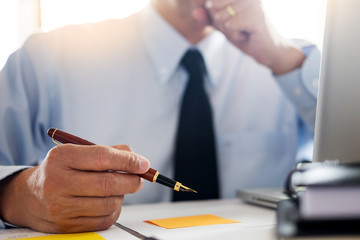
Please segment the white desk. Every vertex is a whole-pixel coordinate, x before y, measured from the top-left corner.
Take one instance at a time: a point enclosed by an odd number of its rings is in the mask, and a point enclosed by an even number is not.
[[[276,222],[276,215],[275,210],[249,205],[237,199],[229,200],[200,201],[192,202],[164,203],[124,206],[118,222],[148,237],[152,236],[162,240],[216,240],[221,239],[226,240],[230,239],[253,240],[273,240],[277,239],[275,232]],[[165,229],[145,222],[143,221],[153,219],[175,217],[197,215],[202,214],[213,214],[222,217],[240,221],[242,223],[227,224],[175,229]],[[97,232],[108,240],[137,240],[139,239],[119,228],[112,226],[109,230]],[[0,240],[3,240],[10,235],[12,230],[16,235],[20,233],[21,229],[5,230],[0,231]],[[359,237],[337,238],[332,238],[325,237],[321,238],[310,238],[317,240],[334,239],[348,239],[346,240],[360,239]],[[30,236],[37,233],[29,233]],[[310,240],[309,237],[303,239]]]
[[[123,206],[121,214],[118,222],[123,225],[136,231],[146,236],[152,236],[162,240],[174,240],[179,239],[183,240],[200,239],[244,239],[248,240],[255,239],[271,240],[276,238],[274,231],[276,222],[274,210],[248,205],[243,203],[236,198],[231,200],[198,201],[192,202],[164,203]],[[165,229],[145,222],[143,221],[153,219],[175,217],[197,215],[202,214],[213,214],[222,217],[240,221],[242,223],[227,224],[175,229]],[[107,240],[137,240],[139,239],[123,230],[113,226],[109,230],[97,232]],[[11,230],[0,230],[0,240],[12,237],[16,235],[39,236],[38,232],[32,232],[27,229],[15,229]]]
[[[139,232],[147,236],[153,236],[165,240],[169,239],[174,240],[179,239],[183,240],[200,239],[238,239],[257,240],[261,239],[268,240],[276,239],[275,233],[276,215],[274,210],[248,205],[243,203],[236,198],[231,200],[200,201],[192,202],[166,203],[129,206],[125,206],[122,211],[121,216],[118,222]],[[241,223],[216,225],[176,229],[166,229],[143,222],[145,220],[174,217],[197,215],[202,214],[213,214],[218,216],[243,222]],[[125,239],[137,239],[130,236]]]

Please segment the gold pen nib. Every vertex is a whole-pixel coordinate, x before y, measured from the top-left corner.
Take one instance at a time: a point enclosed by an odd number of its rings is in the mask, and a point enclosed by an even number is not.
[[[180,191],[191,192],[197,193],[198,192],[181,184],[180,187],[179,191],[180,189]]]

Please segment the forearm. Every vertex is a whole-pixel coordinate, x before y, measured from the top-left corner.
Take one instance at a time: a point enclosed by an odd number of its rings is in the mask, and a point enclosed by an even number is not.
[[[320,54],[319,50],[315,46],[313,48],[300,68],[298,68],[288,73],[282,75],[276,76],[276,80],[284,93],[288,98],[294,105],[299,115],[309,129],[314,131],[317,97],[320,62]]]
[[[280,75],[288,73],[296,69],[301,68],[301,67],[304,62],[306,58],[302,51],[298,48],[289,44],[284,45],[278,46],[275,52],[272,57],[268,60],[266,65],[271,69],[274,75]]]

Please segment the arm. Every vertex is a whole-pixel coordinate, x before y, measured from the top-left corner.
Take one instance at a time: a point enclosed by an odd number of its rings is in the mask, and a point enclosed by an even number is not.
[[[133,193],[141,189],[144,182],[136,175],[126,173],[145,173],[149,167],[148,160],[132,152],[129,147],[122,145],[113,147],[99,146],[81,146],[66,144],[52,148],[42,163],[38,166],[24,170],[3,180],[0,185],[0,217],[9,223],[19,226],[29,227],[42,232],[72,232],[95,231],[109,228],[119,217],[123,200],[125,194]],[[128,172],[120,173],[115,171]]]
[[[285,74],[276,76],[275,78],[277,82],[289,100],[293,103],[296,108],[299,115],[310,131],[313,132],[315,127],[315,122],[316,108],[318,88],[319,77],[320,61],[320,51],[314,46],[313,46],[302,66],[302,67]]]
[[[294,105],[299,115],[310,131],[314,131],[315,120],[317,89],[317,82],[319,74],[320,53],[316,47],[312,47],[311,51],[306,55],[298,42],[293,41],[283,38],[274,28],[264,12],[262,5],[260,0],[207,0],[204,7],[195,9],[193,15],[200,21],[206,24],[210,24],[223,33],[228,39],[232,43],[245,53],[251,56],[258,62],[268,67],[273,73],[277,82],[287,97]],[[231,6],[233,12],[227,8]]]
[[[194,15],[209,23],[224,34],[232,43],[245,53],[253,57],[258,62],[270,68],[275,75],[281,75],[300,67],[304,61],[305,57],[301,50],[289,40],[281,36],[275,29],[263,10],[261,0],[209,0],[205,3],[207,14],[199,14],[199,10],[195,10]],[[204,19],[206,15],[210,18]],[[227,8],[231,7],[231,11]]]
[[[108,147],[104,146],[77,146],[68,144],[55,147],[45,156],[47,151],[52,144],[50,139],[46,134],[47,127],[53,124],[58,126],[51,116],[58,116],[57,112],[49,112],[60,107],[53,107],[58,101],[52,101],[48,89],[57,89],[49,85],[51,81],[50,76],[46,82],[39,83],[38,75],[44,74],[46,61],[41,62],[37,71],[33,64],[36,64],[27,50],[31,47],[34,53],[45,51],[34,47],[44,44],[30,39],[25,46],[10,57],[6,66],[0,73],[0,204],[0,219],[8,223],[18,226],[29,227],[39,231],[50,232],[69,232],[94,231],[108,228],[116,220],[120,213],[124,195],[138,191],[142,186],[141,179],[137,176],[120,173],[114,171],[125,171],[131,173],[145,173],[149,166],[149,162],[141,156],[131,152],[129,147],[123,146]]]

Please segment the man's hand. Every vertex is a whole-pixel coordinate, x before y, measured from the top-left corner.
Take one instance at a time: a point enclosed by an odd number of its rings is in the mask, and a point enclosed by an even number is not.
[[[125,194],[137,192],[143,185],[142,179],[135,174],[145,173],[149,168],[149,161],[143,157],[135,153],[126,145],[121,145],[110,147],[98,145],[90,146],[84,146],[65,144],[52,148],[42,164],[36,167],[24,170],[1,183],[0,210],[1,217],[8,222],[20,226],[29,227],[39,231],[55,233],[64,232],[78,232],[104,230],[108,228],[118,219]]]
[[[269,67],[275,75],[283,74],[291,71],[301,66],[305,58],[302,52],[291,44],[290,41],[279,35],[272,25],[264,12],[261,0],[208,0],[204,2],[203,8],[198,8],[194,10],[193,15],[201,22],[210,24],[220,31],[236,46],[244,52],[252,57],[258,62]]]

